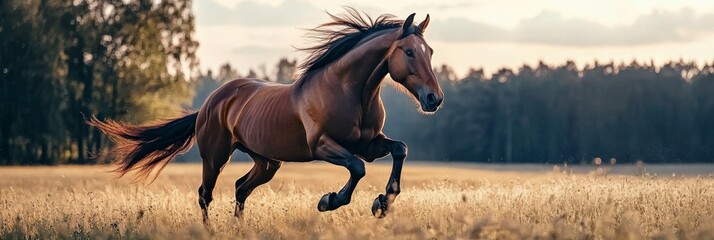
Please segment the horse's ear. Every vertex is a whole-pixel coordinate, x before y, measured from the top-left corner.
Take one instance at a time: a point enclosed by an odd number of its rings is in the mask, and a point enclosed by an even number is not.
[[[428,15],[427,13],[425,20],[421,22],[418,26],[422,34],[423,33],[424,33],[427,26],[428,26],[430,19],[429,13]]]
[[[409,34],[409,29],[413,26],[413,22],[415,14],[416,13],[413,13],[407,17],[402,26],[402,37],[404,37]]]

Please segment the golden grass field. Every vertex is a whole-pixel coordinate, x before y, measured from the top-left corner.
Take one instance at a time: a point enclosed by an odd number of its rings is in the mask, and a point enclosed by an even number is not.
[[[224,238],[277,239],[583,239],[714,239],[714,177],[706,172],[713,166],[704,164],[704,173],[677,174],[678,168],[664,169],[669,174],[607,174],[607,168],[586,167],[572,170],[564,167],[539,166],[543,171],[516,166],[447,165],[407,162],[403,175],[402,192],[386,219],[376,219],[370,215],[370,207],[375,197],[383,191],[391,164],[367,164],[367,174],[355,192],[352,203],[333,212],[319,213],[316,209],[317,200],[325,193],[339,190],[347,179],[347,170],[323,163],[285,163],[271,183],[260,187],[248,198],[242,219],[234,218],[234,181],[251,167],[246,163],[230,163],[220,178],[210,210],[210,224],[203,226],[197,201],[197,189],[200,184],[200,164],[171,164],[153,184],[129,184],[126,180],[114,181],[106,166],[0,167],[0,239],[23,239],[150,238],[169,239]],[[617,168],[640,172],[633,165]],[[693,166],[694,172],[703,171],[701,167]]]

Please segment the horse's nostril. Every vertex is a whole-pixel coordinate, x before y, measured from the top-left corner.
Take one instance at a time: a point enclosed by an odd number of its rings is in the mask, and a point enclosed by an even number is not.
[[[436,102],[436,98],[434,94],[433,93],[429,93],[428,95],[427,93],[427,103],[430,104],[434,104]]]

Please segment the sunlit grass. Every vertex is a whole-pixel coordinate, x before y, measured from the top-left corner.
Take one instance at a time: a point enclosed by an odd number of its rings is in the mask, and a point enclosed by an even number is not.
[[[406,167],[403,177],[403,190],[387,219],[376,219],[370,215],[370,207],[374,198],[383,191],[391,165],[368,164],[368,174],[358,187],[351,204],[332,212],[318,213],[316,203],[323,194],[338,190],[347,179],[347,170],[327,164],[284,164],[274,180],[256,190],[248,199],[242,219],[233,218],[234,200],[233,182],[249,169],[250,165],[233,163],[228,166],[220,178],[210,210],[210,225],[202,225],[197,196],[201,170],[199,165],[172,165],[150,186],[113,181],[103,167],[76,167],[0,168],[0,238],[136,238],[280,238],[285,239],[308,238],[344,239],[381,238],[417,239],[432,238],[444,239],[459,238],[510,239],[537,238],[574,239],[626,239],[655,238],[714,239],[714,179],[710,176],[666,176],[630,175],[612,176],[601,170],[590,174],[572,175],[564,167],[548,172],[528,172],[481,170],[458,167],[440,167],[422,164],[411,164]]]

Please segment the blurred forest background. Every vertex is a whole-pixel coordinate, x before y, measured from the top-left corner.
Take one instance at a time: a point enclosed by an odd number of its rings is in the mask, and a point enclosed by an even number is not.
[[[239,77],[252,77],[290,84],[298,60],[280,59],[272,68],[240,69],[227,64],[214,71],[200,72],[196,51],[198,44],[194,36],[194,19],[189,3],[181,0],[139,1],[109,0],[40,0],[36,1],[6,0],[0,2],[0,158],[1,165],[34,164],[81,164],[106,162],[108,158],[96,156],[112,144],[99,131],[84,124],[84,116],[95,115],[101,119],[107,118],[136,123],[179,115],[183,109],[197,110],[212,91],[226,82]],[[464,76],[458,76],[448,65],[436,66],[435,72],[445,93],[445,107],[433,116],[420,115],[410,97],[386,86],[382,92],[388,115],[384,131],[388,136],[405,141],[410,147],[410,159],[439,161],[561,163],[589,163],[596,158],[626,163],[639,161],[665,163],[714,162],[714,62],[703,66],[683,60],[674,60],[668,64],[592,62],[579,69],[573,61],[552,65],[523,66],[517,69],[501,69],[490,75],[479,69],[472,69]],[[200,161],[195,148],[180,161]]]

